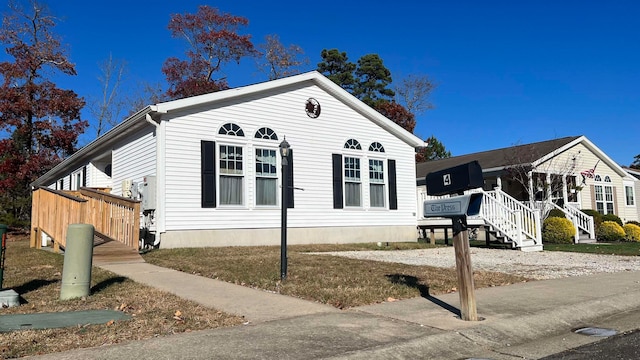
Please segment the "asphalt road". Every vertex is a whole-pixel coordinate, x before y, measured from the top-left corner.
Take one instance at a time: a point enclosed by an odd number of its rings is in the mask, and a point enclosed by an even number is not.
[[[635,360],[640,359],[640,330],[637,329],[632,331],[606,338],[597,342],[585,345],[543,358],[542,360],[599,360],[603,359],[612,360]]]

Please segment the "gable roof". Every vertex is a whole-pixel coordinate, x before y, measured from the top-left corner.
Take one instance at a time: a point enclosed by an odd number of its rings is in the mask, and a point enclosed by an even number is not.
[[[622,177],[630,176],[621,166],[616,163],[589,140],[584,136],[571,136],[556,139],[492,150],[437,160],[420,163],[416,165],[416,177],[419,181],[424,179],[428,173],[467,163],[476,160],[480,163],[483,173],[499,172],[509,166],[516,165],[530,165],[534,167],[546,161],[556,155],[580,143],[590,150],[604,162],[614,170]]]
[[[81,166],[93,157],[97,156],[109,150],[114,142],[124,135],[150,124],[156,125],[161,122],[163,114],[199,106],[279,89],[285,89],[294,85],[306,83],[316,85],[388,132],[407,144],[415,148],[426,146],[425,142],[370,107],[333,82],[317,71],[313,71],[279,79],[211,93],[146,106],[130,116],[98,138],[92,141],[33,182],[32,187],[40,186],[55,180],[60,176]]]
[[[636,169],[628,167],[623,167],[625,171],[635,178],[639,180],[640,180],[640,169]]]
[[[476,160],[479,162],[483,172],[487,172],[501,170],[508,166],[515,165],[532,164],[546,155],[552,153],[556,150],[580,138],[580,136],[573,136],[539,142],[480,152],[420,163],[416,164],[416,174],[417,178],[424,178],[428,173],[467,163]],[[517,158],[513,155],[517,153]]]

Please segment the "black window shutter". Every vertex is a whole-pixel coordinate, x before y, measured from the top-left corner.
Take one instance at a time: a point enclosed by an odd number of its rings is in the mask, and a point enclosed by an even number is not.
[[[287,176],[287,208],[294,208],[294,188],[293,165],[293,152],[290,148],[288,157]]]
[[[203,141],[201,143],[201,171],[202,175],[201,184],[201,190],[202,196],[201,200],[203,208],[212,208],[216,207],[216,175],[215,171],[216,167],[215,156],[215,142],[211,141]]]
[[[397,199],[397,194],[396,171],[396,161],[389,159],[388,162],[388,168],[389,176],[388,174],[389,182],[389,210],[398,210]]]
[[[82,172],[82,187],[86,187],[87,185],[87,168],[88,167],[84,166]]]
[[[332,154],[332,160],[333,182],[333,209],[343,209],[343,187],[342,174],[343,170],[342,155],[340,154]]]

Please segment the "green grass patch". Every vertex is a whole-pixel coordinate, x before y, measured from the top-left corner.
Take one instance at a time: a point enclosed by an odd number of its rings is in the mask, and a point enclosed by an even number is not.
[[[573,252],[586,253],[610,255],[635,256],[640,256],[640,242],[614,242],[610,243],[579,244],[544,244],[544,250],[551,251],[558,251]]]

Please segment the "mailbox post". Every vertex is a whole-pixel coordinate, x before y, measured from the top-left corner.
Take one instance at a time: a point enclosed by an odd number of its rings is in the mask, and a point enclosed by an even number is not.
[[[462,235],[467,229],[467,216],[477,215],[480,210],[483,194],[478,193],[462,195],[465,190],[477,188],[483,186],[482,170],[478,162],[474,161],[466,164],[427,174],[426,178],[427,194],[432,195],[461,194],[448,198],[424,201],[424,217],[444,217],[452,219],[453,235],[453,242],[456,260],[456,269],[460,302],[461,318],[466,321],[478,321],[477,315],[473,277],[468,239]]]

